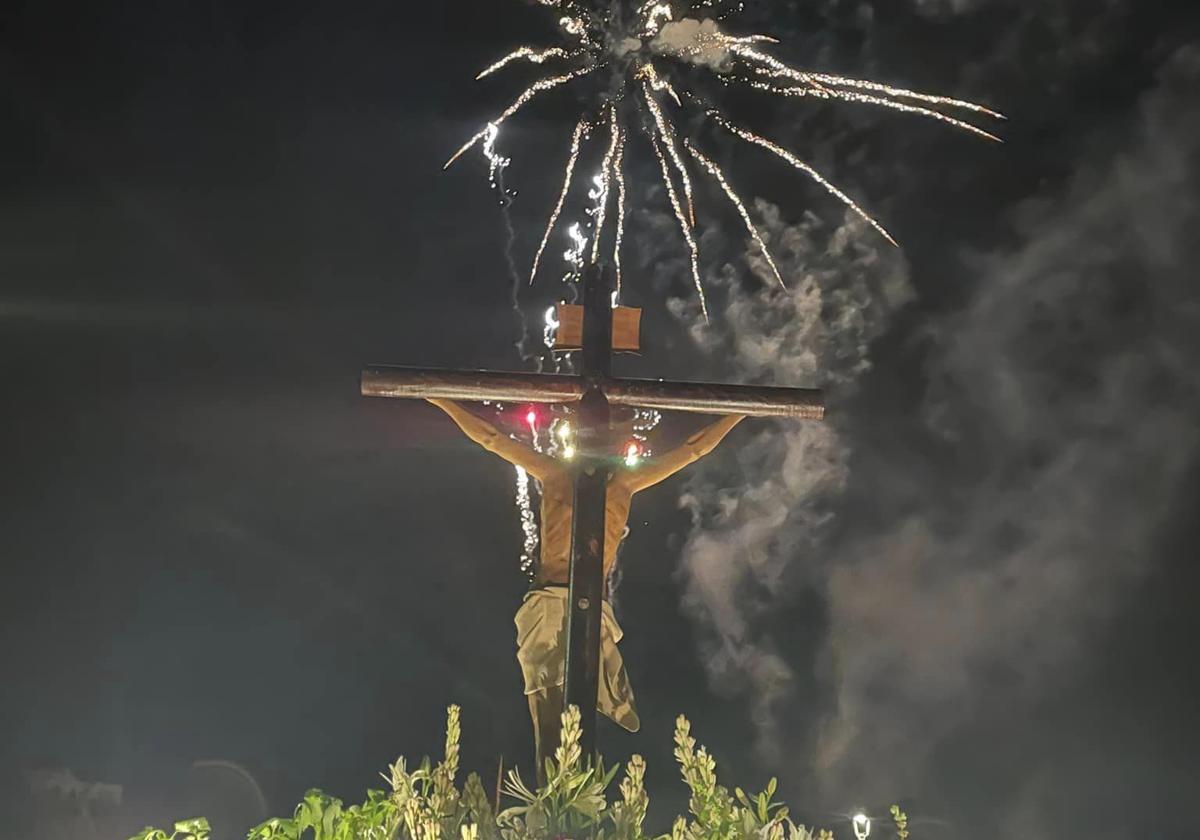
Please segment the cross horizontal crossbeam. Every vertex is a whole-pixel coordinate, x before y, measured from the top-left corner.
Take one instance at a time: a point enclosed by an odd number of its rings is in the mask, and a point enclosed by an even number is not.
[[[557,403],[579,402],[593,384],[579,376],[478,371],[458,371],[387,366],[371,366],[363,371],[361,383],[362,395],[369,397],[408,399],[438,398],[466,401]],[[660,410],[720,415],[736,414],[761,417],[783,417],[807,420],[822,420],[825,412],[824,397],[820,390],[627,379],[602,379],[595,383],[611,405]]]

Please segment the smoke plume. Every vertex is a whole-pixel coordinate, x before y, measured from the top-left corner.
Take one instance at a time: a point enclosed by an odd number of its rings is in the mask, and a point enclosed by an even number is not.
[[[728,46],[722,41],[720,27],[712,20],[683,19],[665,23],[649,46],[653,52],[672,56],[698,65],[707,67],[716,72],[723,72],[730,66],[732,59]]]
[[[917,404],[890,404],[891,415],[856,416],[854,393],[871,367],[871,348],[912,294],[901,257],[848,223],[830,232],[811,219],[789,227],[770,206],[758,205],[790,291],[745,290],[729,267],[713,281],[726,297],[717,330],[692,329],[696,343],[740,380],[823,384],[833,394],[835,411],[828,425],[786,426],[758,433],[733,459],[713,459],[698,468],[680,502],[694,519],[682,560],[686,605],[706,635],[705,657],[715,682],[743,684],[766,758],[777,760],[779,711],[802,676],[770,630],[806,590],[819,592],[828,611],[824,650],[832,709],[817,734],[816,769],[828,792],[874,796],[917,795],[929,752],[984,707],[1020,708],[1052,688],[1122,602],[1123,591],[1152,567],[1162,525],[1173,512],[1176,492],[1200,452],[1200,315],[1194,293],[1200,176],[1200,49],[1182,49],[1169,58],[1129,124],[1092,138],[1068,181],[1030,197],[1007,216],[1011,246],[959,259],[963,288],[974,289],[963,306],[925,321],[924,391]],[[848,486],[872,503],[871,515],[846,500]],[[879,755],[904,756],[904,780]],[[873,453],[858,473],[855,453],[864,447]],[[1026,818],[1023,837],[1045,830]]]

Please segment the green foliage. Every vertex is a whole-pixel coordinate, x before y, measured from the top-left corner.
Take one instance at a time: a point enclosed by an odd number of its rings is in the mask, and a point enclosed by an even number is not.
[[[546,765],[545,784],[535,789],[526,784],[517,770],[508,772],[502,792],[517,803],[496,815],[479,776],[471,774],[460,792],[455,783],[459,767],[460,709],[449,707],[444,757],[436,766],[427,758],[411,772],[402,757],[383,776],[391,792],[371,790],[363,804],[346,807],[341,800],[311,789],[289,819],[272,819],[250,831],[247,840],[833,840],[832,831],[814,832],[789,820],[787,807],[773,800],[778,784],[773,778],[764,791],[751,795],[737,787],[731,792],[718,783],[714,758],[691,735],[689,722],[680,716],[675,731],[675,756],[690,792],[689,815],[677,817],[669,834],[651,838],[643,830],[649,804],[644,784],[646,765],[640,755],[631,757],[618,788],[620,798],[609,805],[607,793],[620,768],[605,769],[602,762],[585,761],[581,749],[581,715],[573,706],[563,714],[561,745]],[[171,834],[149,828],[130,840],[209,840],[210,830],[205,819],[178,823]],[[899,840],[908,840],[907,816],[895,805],[891,811]]]
[[[206,819],[199,818],[176,823],[171,833],[151,828],[147,828],[130,840],[210,840],[210,826]]]
[[[903,812],[899,806],[893,805],[891,808],[891,814],[896,827],[898,840],[908,840],[909,835],[908,828],[908,816]]]

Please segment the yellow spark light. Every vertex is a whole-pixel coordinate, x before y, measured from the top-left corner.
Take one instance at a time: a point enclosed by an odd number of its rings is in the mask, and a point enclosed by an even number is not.
[[[570,55],[565,49],[556,48],[539,49],[527,46],[523,46],[510,53],[485,69],[476,76],[476,80],[480,80],[500,70],[515,61],[525,60],[538,65],[555,58],[564,58]]]
[[[668,196],[686,243],[689,249],[692,275],[706,323],[710,320],[704,291],[699,272],[699,256],[698,247],[691,227],[687,221],[669,170],[666,158],[656,136],[650,134],[650,139],[660,165],[662,177],[667,190]]]
[[[673,20],[673,13],[669,4],[652,1],[644,4],[641,11],[644,22],[644,35],[648,37],[657,34],[663,23]]]
[[[614,166],[614,176],[616,180],[618,189],[618,197],[617,206],[618,212],[613,254],[616,287],[615,296],[618,300],[622,290],[622,278],[621,251],[624,237],[626,210],[626,185],[624,173],[624,159],[626,136],[621,128],[617,156]]]
[[[871,81],[818,73],[809,73],[810,78],[827,85],[873,91],[895,98],[911,99],[924,102],[969,110],[1000,120],[1008,119],[1005,115],[982,105],[968,101],[918,92]]]
[[[602,235],[606,220],[608,202],[612,177],[612,168],[620,145],[621,135],[616,106],[610,102],[609,109],[609,115],[610,143],[602,163],[602,170],[600,178],[599,191],[591,262],[596,263],[599,258]]]
[[[770,55],[759,50],[747,43],[730,43],[729,48],[732,53],[750,61],[756,61],[763,65],[759,72],[813,84],[816,80],[809,74],[789,66]]]
[[[521,571],[530,574],[538,552],[540,537],[531,497],[529,476],[524,468],[516,466],[516,502],[519,512],[523,537],[523,550],[520,562]]]
[[[553,89],[569,82],[585,74],[593,72],[594,67],[587,67],[569,73],[540,80],[529,87],[498,117],[490,122],[487,126],[470,139],[447,161],[443,168],[447,169],[464,154],[487,137],[491,127],[499,128],[502,123],[514,115],[540,93]]]
[[[978,135],[994,142],[1003,142],[999,137],[972,124],[931,109],[853,91],[838,90],[829,88],[778,87],[760,82],[750,82],[750,87],[788,97],[807,97],[828,100],[838,100],[875,105],[903,112],[921,115]]]
[[[579,121],[572,137],[568,161],[566,165],[563,186],[557,203],[550,217],[545,233],[534,260],[530,281],[531,285],[536,277],[541,260],[561,213],[570,189],[576,164],[578,160],[582,143],[586,136],[589,126],[588,122],[584,119]]]
[[[699,162],[720,185],[729,199],[737,209],[742,218],[747,230],[761,250],[767,263],[781,286],[787,288],[783,278],[764,240],[753,222],[745,205],[728,182],[723,173],[715,163],[700,152],[690,141],[685,140],[685,146],[694,158]]]
[[[661,108],[658,104],[648,83],[644,82],[643,87],[647,104],[652,115],[662,143],[678,170],[683,186],[690,225],[695,227],[695,218],[692,185],[684,162],[677,149],[673,131],[669,125]]]
[[[764,138],[731,123],[714,110],[708,113],[719,124],[745,141],[759,146],[770,151],[790,164],[797,169],[806,173],[829,193],[837,198],[869,224],[892,244],[898,246],[896,240],[872,217],[863,210],[857,203],[808,164],[800,160],[791,152]]]
[[[656,91],[665,92],[672,97],[677,106],[682,106],[682,101],[670,81],[660,76],[652,63],[645,63],[637,73],[637,77],[643,79],[650,84],[651,88]]]

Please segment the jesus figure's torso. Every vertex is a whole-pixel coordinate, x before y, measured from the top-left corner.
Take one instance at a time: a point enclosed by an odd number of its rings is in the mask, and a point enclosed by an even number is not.
[[[569,469],[556,470],[545,477],[542,484],[541,523],[541,546],[540,561],[536,581],[538,585],[567,585],[569,581],[574,503],[574,475]],[[609,480],[606,494],[604,574],[608,576],[616,562],[617,550],[625,532],[634,492],[621,473]]]

